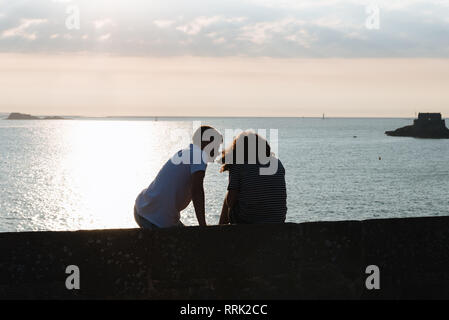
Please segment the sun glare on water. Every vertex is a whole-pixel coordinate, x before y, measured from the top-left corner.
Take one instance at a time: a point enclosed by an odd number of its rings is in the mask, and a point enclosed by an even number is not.
[[[55,168],[55,182],[61,191],[59,201],[62,212],[60,214],[62,221],[56,224],[50,220],[45,220],[45,228],[54,229],[75,229],[117,228],[136,227],[132,212],[135,199],[138,193],[150,183],[169,155],[182,145],[182,141],[174,141],[164,138],[170,129],[170,124],[133,121],[80,121],[64,127],[62,131],[54,135],[55,139],[59,139],[61,158]]]

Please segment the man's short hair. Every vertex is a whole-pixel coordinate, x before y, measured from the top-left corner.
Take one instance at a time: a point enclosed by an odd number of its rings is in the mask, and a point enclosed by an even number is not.
[[[199,146],[201,146],[202,141],[203,142],[207,142],[208,144],[214,142],[215,138],[213,137],[221,137],[221,134],[218,132],[219,131],[211,126],[205,125],[201,125],[194,133],[192,139],[193,143]],[[219,143],[221,144],[221,140]],[[210,130],[212,131],[207,131]]]

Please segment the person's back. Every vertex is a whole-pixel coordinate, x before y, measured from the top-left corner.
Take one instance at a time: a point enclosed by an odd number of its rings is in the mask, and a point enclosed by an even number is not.
[[[287,211],[287,197],[285,177],[285,170],[280,160],[276,158],[271,151],[271,147],[265,139],[257,134],[249,131],[242,133],[235,138],[231,146],[222,153],[222,161],[223,165],[220,171],[229,171],[229,180],[228,189],[223,206],[219,224],[236,223],[281,223],[285,222]]]
[[[180,219],[180,212],[188,206],[192,198],[191,191],[191,180],[192,174],[201,170],[205,172],[207,165],[203,160],[200,164],[180,163],[175,162],[187,154],[190,159],[195,148],[197,152],[202,153],[201,149],[191,143],[189,148],[181,150],[175,154],[172,158],[167,161],[149,187],[143,190],[137,198],[136,203],[137,213],[148,220],[155,225],[160,228],[170,227],[178,224]]]
[[[180,212],[186,208],[192,200],[193,202],[199,225],[206,226],[205,211],[205,203],[203,182],[207,166],[207,162],[211,162],[216,156],[219,145],[222,143],[222,138],[217,130],[209,126],[202,126],[194,133],[193,142],[188,148],[179,151],[171,158],[167,161],[149,187],[143,190],[138,196],[135,202],[134,213],[135,220],[140,227],[147,229],[172,227],[183,225],[180,219]]]
[[[229,183],[228,190],[238,189],[237,203],[232,209],[232,219],[237,223],[281,223],[285,222],[287,210],[286,200],[287,200],[285,177],[285,170],[279,158],[271,161],[278,161],[277,170],[276,174],[266,175],[260,175],[260,169],[264,165],[256,164],[236,164],[231,166],[229,172]]]

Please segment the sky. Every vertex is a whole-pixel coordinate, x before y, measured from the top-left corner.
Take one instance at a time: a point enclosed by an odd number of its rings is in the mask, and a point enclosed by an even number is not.
[[[325,113],[331,116],[411,116],[420,111],[439,111],[449,116],[449,0],[397,0],[383,1],[323,0],[226,0],[155,1],[133,0],[0,0],[0,112],[26,112],[35,114],[103,116],[107,115],[172,116],[317,116]]]

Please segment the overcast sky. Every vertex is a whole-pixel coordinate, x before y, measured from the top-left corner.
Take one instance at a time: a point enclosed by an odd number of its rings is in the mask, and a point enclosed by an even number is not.
[[[0,83],[5,93],[0,96],[0,111],[25,111],[41,113],[103,115],[107,114],[170,115],[186,115],[186,109],[200,115],[218,115],[229,109],[237,116],[245,105],[245,114],[264,115],[316,115],[326,111],[338,116],[377,115],[395,116],[410,115],[411,110],[425,108],[449,113],[449,95],[440,82],[449,80],[449,0],[397,0],[361,1],[339,0],[191,0],[187,1],[173,0],[148,1],[142,0],[0,0]],[[181,95],[175,99],[171,95],[174,87]],[[259,83],[264,90],[255,90],[254,83]],[[24,88],[24,84],[31,85],[34,89]],[[405,89],[408,85],[414,89],[409,92]],[[284,79],[296,79],[286,84]],[[320,94],[325,87],[328,94]],[[256,78],[263,71],[263,78]],[[221,92],[219,84],[225,85]],[[359,84],[360,78],[367,80]]]
[[[446,57],[449,53],[449,0],[390,0],[368,1],[334,0],[207,0],[159,0],[155,1],[141,0],[20,0],[0,0],[0,47],[2,51],[15,52],[74,52],[81,51],[108,52],[125,55],[182,55],[211,56],[236,55],[282,57]],[[368,12],[370,4],[379,8],[379,29],[368,29],[365,24],[372,13]],[[79,9],[80,29],[67,29],[66,22]]]

